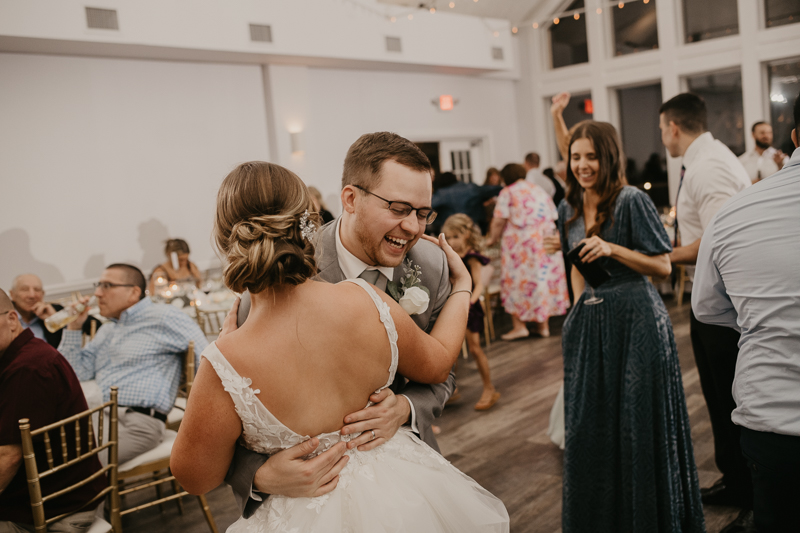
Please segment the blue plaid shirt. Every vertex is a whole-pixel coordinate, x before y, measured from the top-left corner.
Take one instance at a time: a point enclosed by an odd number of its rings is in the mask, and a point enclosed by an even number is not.
[[[95,339],[81,349],[82,331],[65,330],[58,349],[69,362],[81,381],[96,379],[106,402],[110,397],[110,386],[119,386],[119,406],[153,408],[157,411],[166,414],[172,409],[180,381],[183,357],[190,340],[195,342],[195,368],[199,368],[200,353],[209,345],[204,334],[195,322],[183,312],[169,305],[153,303],[149,298],[145,298],[121,313],[120,319],[111,321],[98,330]]]

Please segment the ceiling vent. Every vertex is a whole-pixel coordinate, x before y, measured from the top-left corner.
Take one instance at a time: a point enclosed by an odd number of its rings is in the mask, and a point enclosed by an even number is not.
[[[249,24],[250,31],[250,35],[251,41],[260,42],[264,42],[271,43],[272,39],[271,26],[265,25]]]
[[[501,62],[504,58],[504,52],[502,47],[492,47],[492,58],[495,60],[501,60]]]
[[[401,39],[398,37],[392,37],[386,36],[386,50],[389,52],[402,52]]]
[[[88,28],[115,30],[119,30],[117,14],[117,10],[85,7]]]

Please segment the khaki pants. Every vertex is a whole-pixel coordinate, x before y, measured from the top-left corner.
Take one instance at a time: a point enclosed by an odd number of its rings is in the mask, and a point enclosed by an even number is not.
[[[150,416],[122,407],[118,407],[118,435],[119,439],[118,458],[119,466],[156,447],[163,441],[165,432],[165,423]],[[104,413],[105,420],[104,429],[104,442],[108,441],[108,408]],[[100,453],[99,458],[104,467],[107,463],[107,453]],[[94,420],[96,428],[97,420]]]

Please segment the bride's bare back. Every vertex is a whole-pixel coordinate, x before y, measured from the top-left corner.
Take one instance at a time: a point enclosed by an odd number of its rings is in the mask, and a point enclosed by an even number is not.
[[[258,397],[268,410],[289,428],[301,435],[313,435],[340,430],[345,416],[364,407],[370,395],[388,382],[391,352],[386,329],[380,320],[377,308],[365,290],[348,281],[335,285],[318,282],[308,282],[271,297],[271,293],[253,295],[253,304],[249,317],[243,326],[217,343],[218,348],[239,374],[252,380],[252,388],[260,391]]]

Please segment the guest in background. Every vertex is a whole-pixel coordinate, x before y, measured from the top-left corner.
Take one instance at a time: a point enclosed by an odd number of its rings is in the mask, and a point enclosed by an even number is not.
[[[183,282],[185,281],[194,282],[197,287],[200,287],[202,280],[202,275],[196,265],[189,260],[190,249],[188,243],[182,239],[168,239],[165,244],[165,255],[168,260],[155,268],[151,274],[150,281],[148,288],[149,294],[154,294],[156,281],[158,277],[164,277],[169,282]]]
[[[562,250],[571,250],[581,243],[585,244],[579,255],[584,263],[596,263],[610,272],[612,278],[595,290],[602,302],[587,306],[588,293],[584,291],[584,279],[573,265],[571,273],[573,286],[577,300],[563,327],[564,389],[566,440],[564,462],[562,526],[564,533],[589,532],[641,532],[645,531],[698,533],[706,531],[679,361],[670,319],[662,300],[646,276],[664,277],[670,274],[670,244],[652,200],[642,191],[625,185],[625,159],[615,128],[606,122],[584,121],[577,126],[569,145],[568,191],[566,201],[560,204],[558,221]]]
[[[440,233],[443,222],[451,215],[461,213],[468,215],[484,231],[487,226],[487,222],[483,205],[485,201],[498,195],[503,187],[490,185],[480,186],[473,183],[460,182],[453,172],[444,172],[438,176],[434,185],[434,191],[432,199],[432,207],[438,214],[437,219],[429,226],[434,235]]]
[[[53,347],[57,349],[62,337],[62,328],[52,333],[45,328],[44,321],[50,316],[63,308],[63,306],[44,302],[45,292],[40,278],[33,274],[22,274],[14,278],[9,294],[23,328],[29,328],[35,337],[44,340]],[[103,324],[93,316],[84,323],[83,333],[90,334],[91,330],[91,323],[95,322],[95,330]]]
[[[556,208],[565,197],[565,189],[564,189],[555,175],[554,168],[548,167],[542,171],[542,174],[551,181],[555,190],[553,197],[553,201]]]
[[[526,180],[531,183],[538,185],[544,189],[549,194],[552,199],[555,194],[556,190],[553,184],[542,172],[539,168],[540,162],[540,157],[538,153],[532,152],[526,155],[523,163],[526,173]]]
[[[32,431],[85,411],[87,407],[83,392],[74,371],[62,355],[42,340],[35,338],[31,330],[21,325],[18,313],[6,293],[0,289],[0,532],[22,532],[33,531],[33,518],[22,453],[19,420],[25,418],[30,420]],[[81,508],[107,486],[105,477],[100,476],[73,492],[45,503],[45,513],[49,518]],[[40,479],[44,495],[69,487],[102,469],[96,456]],[[48,531],[79,533],[88,530],[94,518],[97,502],[92,507],[49,525]],[[43,439],[34,439],[34,447],[40,472],[48,468]],[[74,443],[76,439],[74,423],[65,427],[67,441]],[[83,450],[88,448],[87,426],[82,426]],[[62,463],[61,453],[53,453],[54,466]]]
[[[733,394],[736,404],[732,414],[733,422],[741,427],[741,449],[747,460],[754,487],[754,520],[758,533],[800,531],[800,416],[800,295],[797,272],[800,256],[800,151],[796,148],[788,164],[765,183],[757,184],[736,195],[722,207],[707,227],[700,246],[692,295],[692,308],[700,321],[741,331],[741,339],[733,386]],[[790,135],[796,147],[800,142],[800,96],[794,103],[795,128]]]
[[[121,464],[156,447],[164,439],[166,417],[175,403],[184,356],[190,341],[195,343],[195,368],[199,368],[199,355],[208,343],[203,333],[193,319],[171,305],[153,303],[145,294],[145,277],[138,268],[125,264],[112,264],[105,269],[96,285],[95,295],[102,315],[112,320],[100,329],[96,337],[82,348],[80,330],[88,313],[88,309],[66,327],[59,350],[70,363],[81,381],[96,380],[105,401],[109,400],[111,386],[119,386],[119,463]]]
[[[485,180],[483,185],[491,185],[495,186],[502,185],[502,179],[500,173],[498,169],[494,167],[490,167],[487,171]]]
[[[334,216],[332,214],[327,208],[323,200],[321,192],[316,188],[309,185],[308,189],[311,195],[312,202],[314,205],[315,211],[318,212],[322,220],[323,225],[334,220]]]
[[[485,312],[480,300],[485,288],[481,273],[483,267],[489,264],[490,259],[479,252],[480,242],[482,237],[477,225],[465,214],[456,214],[448,218],[443,225],[442,230],[448,242],[456,253],[461,257],[470,272],[472,279],[472,291],[467,326],[466,339],[469,351],[475,359],[483,384],[483,392],[478,402],[475,406],[475,410],[488,410],[498,401],[500,394],[495,388],[492,382],[487,357],[480,344],[480,334],[484,329]]]
[[[752,182],[755,183],[770,176],[783,168],[786,163],[788,163],[789,157],[780,150],[772,147],[773,137],[773,131],[772,126],[764,122],[755,122],[750,130],[756,144],[753,149],[742,154],[739,158],[746,170]]]
[[[725,202],[751,184],[748,176],[741,163],[729,148],[707,131],[707,110],[704,102],[699,96],[684,92],[663,103],[659,111],[662,141],[671,156],[683,158],[682,176],[676,202],[676,246],[670,254],[671,263],[694,265],[702,238],[708,224]],[[716,464],[723,477],[709,488],[703,489],[703,503],[738,506],[743,510],[731,525],[744,531],[752,531],[752,481],[740,448],[740,428],[731,421],[731,412],[737,407],[731,393],[739,349],[740,333],[736,329],[699,322],[691,310],[690,315],[690,335],[701,386],[708,409],[713,433]]]
[[[505,309],[511,315],[513,326],[511,331],[500,337],[504,340],[515,340],[530,335],[525,322],[536,322],[536,334],[543,337],[549,337],[549,316],[564,314],[569,306],[562,254],[558,253],[550,255],[544,250],[543,239],[555,230],[556,209],[549,195],[540,187],[525,180],[525,168],[517,164],[508,164],[500,171],[506,186],[499,194],[487,246],[501,241],[502,258],[501,298]]]

